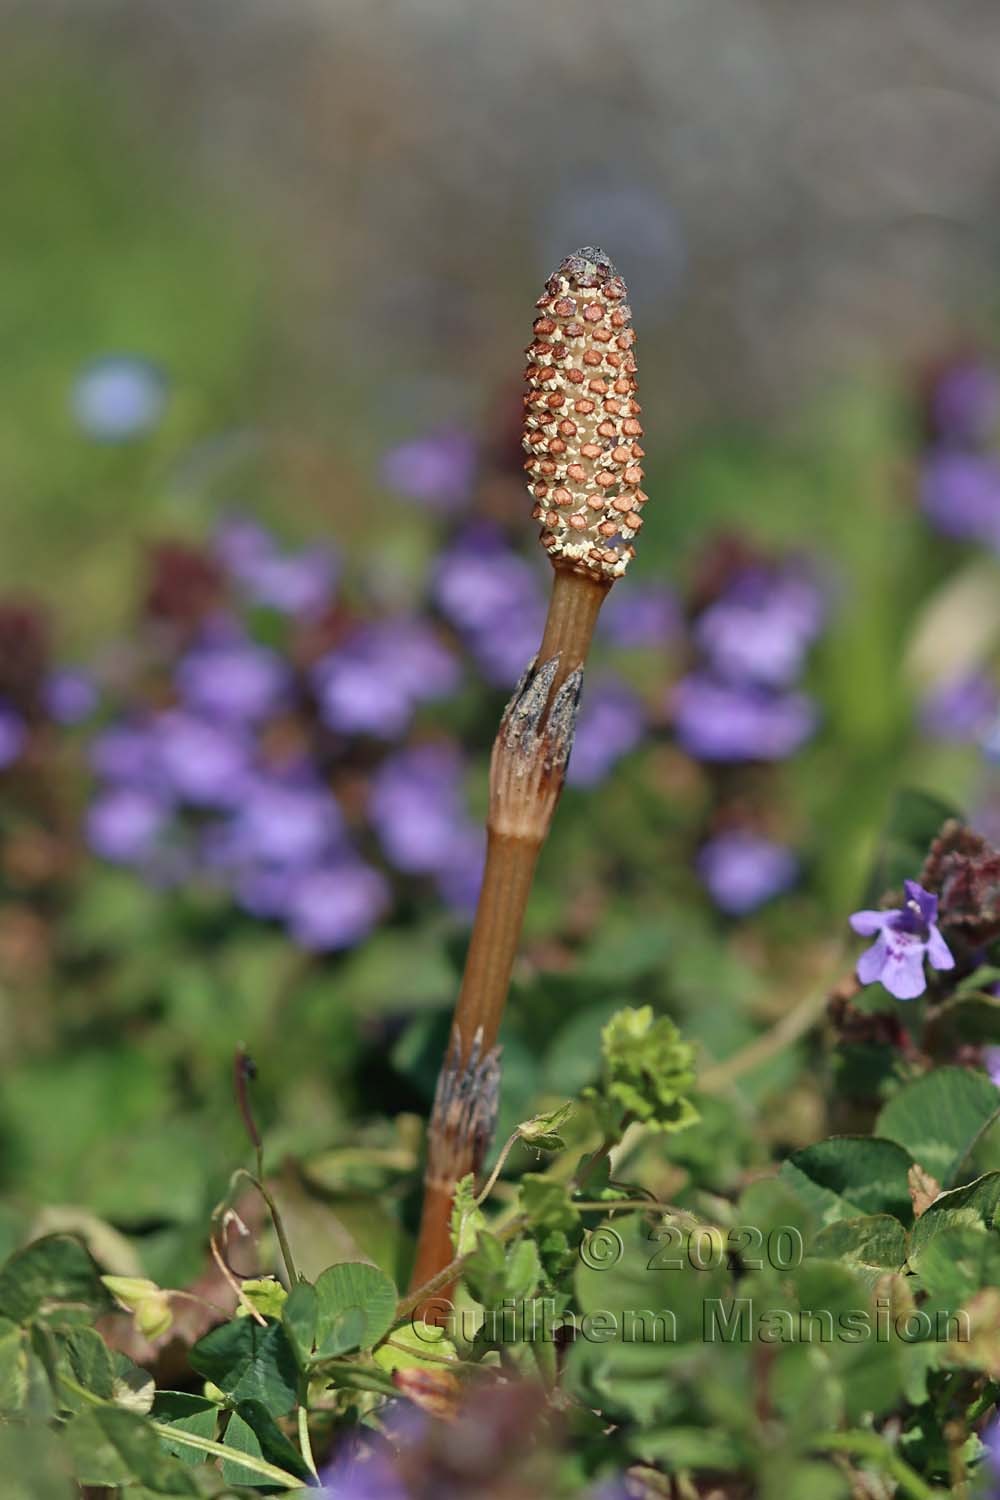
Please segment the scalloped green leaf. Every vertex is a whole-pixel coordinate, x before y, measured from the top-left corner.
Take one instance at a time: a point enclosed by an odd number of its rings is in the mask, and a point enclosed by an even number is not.
[[[952,1175],[960,1169],[974,1141],[991,1119],[1000,1113],[1000,1094],[994,1084],[983,1074],[956,1067],[941,1067],[906,1085],[882,1108],[876,1123],[877,1134],[904,1147],[916,1161],[945,1186],[952,1186]]]

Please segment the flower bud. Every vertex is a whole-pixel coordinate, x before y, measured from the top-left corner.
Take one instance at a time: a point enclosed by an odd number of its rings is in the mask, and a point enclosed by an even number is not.
[[[641,510],[647,498],[642,489],[640,407],[635,397],[637,388],[633,330],[625,285],[605,253],[587,247],[566,258],[545,285],[528,350],[523,443],[535,518],[542,522],[541,541],[555,564],[609,583],[623,574],[634,551],[628,543],[641,527]]]

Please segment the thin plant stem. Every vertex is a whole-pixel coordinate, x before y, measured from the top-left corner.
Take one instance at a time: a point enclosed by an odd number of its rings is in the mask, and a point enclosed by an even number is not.
[[[319,1477],[312,1448],[308,1422],[307,1384],[303,1381],[303,1387],[300,1391],[297,1413],[297,1426],[300,1450],[304,1462],[314,1477]]]
[[[815,1449],[844,1452],[850,1455],[871,1460],[897,1481],[901,1490],[915,1500],[936,1500],[944,1493],[925,1482],[880,1435],[872,1432],[854,1430],[822,1434],[813,1441]]]

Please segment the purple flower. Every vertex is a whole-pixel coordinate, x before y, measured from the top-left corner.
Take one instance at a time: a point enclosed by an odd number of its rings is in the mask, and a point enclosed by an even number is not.
[[[323,548],[311,548],[294,554],[263,557],[247,565],[241,577],[254,602],[290,616],[301,616],[318,613],[330,603],[338,571],[333,554]]]
[[[878,981],[895,997],[902,1000],[916,998],[927,988],[923,966],[924,957],[936,970],[948,970],[954,967],[954,959],[936,923],[938,899],[914,881],[906,880],[904,884],[906,899],[903,909],[886,911],[862,910],[850,917],[851,929],[863,936],[878,935],[875,943],[859,959],[856,969],[858,979],[865,985]]]
[[[246,516],[235,515],[225,518],[216,530],[213,542],[213,551],[224,568],[238,579],[244,578],[256,565],[277,555],[277,543],[269,531],[257,522]]]
[[[92,767],[98,775],[107,780],[140,786],[157,785],[163,782],[157,758],[157,746],[155,734],[149,725],[122,722],[112,725],[98,735],[91,744],[89,753]]]
[[[484,679],[495,687],[507,690],[514,687],[537,652],[542,638],[546,616],[546,605],[541,600],[528,604],[506,619],[498,619],[493,627],[478,632],[470,639],[470,646],[480,672]]]
[[[1000,699],[992,679],[985,672],[973,670],[940,682],[926,694],[920,708],[920,724],[924,734],[944,740],[975,741],[986,731],[1000,710]]]
[[[157,797],[137,787],[121,786],[101,793],[90,806],[86,820],[86,835],[89,846],[100,857],[111,862],[131,865],[144,863],[153,855],[168,818],[168,811]]]
[[[385,758],[372,780],[368,813],[387,858],[398,869],[406,873],[428,874],[446,867],[465,818],[461,795],[462,762],[455,747],[435,742],[403,750]]]
[[[299,875],[292,883],[284,904],[284,914],[290,935],[302,948],[312,951],[330,951],[354,946],[371,932],[387,909],[389,897],[385,880],[378,872],[350,855],[337,862],[325,865]]]
[[[89,436],[102,442],[120,442],[142,435],[160,420],[166,401],[166,383],[162,372],[147,360],[135,356],[115,355],[99,359],[86,366],[77,378],[72,390],[71,403],[73,414],[79,426]]]
[[[74,725],[88,718],[96,709],[98,701],[98,691],[91,675],[83,670],[64,668],[51,673],[43,686],[43,699],[46,710],[52,719],[64,725]]]
[[[739,685],[719,681],[706,673],[691,673],[677,684],[671,697],[677,740],[688,753],[700,760],[731,762],[784,759],[794,753],[815,730],[816,712],[810,700],[801,693],[780,693],[754,685]]]
[[[931,395],[930,408],[931,422],[936,434],[943,442],[958,445],[978,446],[988,442],[996,427],[1000,411],[1000,374],[986,363],[977,360],[967,359],[956,362],[937,379]]]
[[[458,685],[459,663],[428,626],[417,619],[399,617],[365,627],[350,640],[318,662],[312,674],[323,722],[341,733],[364,733],[391,740],[405,730],[419,702],[444,697]]]
[[[158,760],[169,787],[179,799],[198,807],[228,807],[239,803],[245,794],[250,765],[249,745],[240,729],[222,725],[180,710],[171,710],[159,716],[156,722],[156,744]]]
[[[920,498],[923,512],[937,529],[949,536],[978,541],[1000,548],[1000,464],[990,457],[945,449],[936,449],[926,459],[920,486]]]
[[[695,626],[695,638],[717,675],[735,681],[747,680],[776,688],[788,686],[800,672],[805,654],[820,629],[823,613],[822,597],[816,585],[802,573],[789,571],[781,573],[753,570],[740,575],[720,598],[702,613]]]
[[[435,879],[438,891],[447,905],[458,913],[470,916],[475,912],[482,883],[485,862],[486,844],[485,829],[468,821],[458,832],[451,845],[447,862],[443,862],[436,872]]]
[[[241,803],[230,826],[236,860],[274,865],[302,867],[318,862],[343,836],[343,820],[333,795],[323,786],[307,782],[284,781],[278,778],[258,775],[246,785]]]
[[[316,1492],[316,1500],[413,1500],[413,1493],[403,1482],[387,1454],[369,1450],[363,1456],[356,1453],[345,1456],[339,1455],[320,1472],[323,1488]]]
[[[475,477],[477,462],[477,445],[470,435],[457,428],[446,428],[397,445],[384,456],[381,467],[381,477],[386,486],[409,499],[415,500],[436,511],[452,512],[468,500]]]
[[[14,763],[20,755],[26,743],[27,737],[27,725],[20,715],[12,708],[0,701],[0,771]]]
[[[749,913],[789,888],[797,876],[799,863],[791,850],[744,829],[720,834],[704,845],[697,856],[697,870],[716,906],[728,915],[741,916]]]
[[[592,690],[584,694],[572,750],[567,770],[567,783],[577,786],[591,787],[603,780],[618,761],[641,741],[646,726],[646,714],[641,700],[624,684],[612,681],[594,683]]]
[[[600,627],[604,636],[615,646],[626,648],[641,647],[660,647],[678,635],[681,623],[680,611],[675,595],[666,586],[655,584],[637,584],[621,592],[613,589],[600,615]]]
[[[526,559],[505,545],[494,528],[481,525],[466,532],[439,559],[431,584],[433,598],[441,612],[459,631],[471,635],[508,628],[523,609],[543,604],[539,575]]]
[[[982,1057],[984,1066],[992,1082],[1000,1089],[1000,1046],[993,1045],[984,1047]]]
[[[234,640],[196,647],[181,659],[176,670],[176,681],[182,697],[190,708],[209,717],[248,723],[261,719],[274,712],[280,705],[288,685],[288,673],[285,665],[275,652],[248,640]]]
[[[230,575],[242,585],[252,602],[288,615],[300,616],[318,613],[330,602],[337,576],[337,560],[331,549],[319,547],[308,548],[296,553],[282,553],[274,537],[262,526],[248,517],[232,516],[222,522],[215,534],[213,548],[216,556]]]

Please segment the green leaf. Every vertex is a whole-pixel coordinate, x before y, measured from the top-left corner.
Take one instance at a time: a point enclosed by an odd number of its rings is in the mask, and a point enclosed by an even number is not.
[[[394,1319],[398,1296],[394,1283],[378,1268],[366,1262],[345,1262],[330,1267],[319,1276],[315,1284],[317,1303],[316,1334],[316,1358],[330,1358],[355,1349],[371,1349],[390,1328]]]
[[[983,1232],[983,1227],[952,1222],[944,1226],[910,1252],[909,1264],[920,1280],[920,1284],[929,1295],[955,1307],[959,1306],[983,1287],[1000,1285],[1000,1242],[995,1235]]]
[[[273,1276],[263,1278],[248,1278],[241,1283],[242,1294],[255,1310],[263,1316],[281,1319],[284,1305],[288,1295],[284,1287]],[[249,1310],[242,1306],[237,1312],[237,1316],[249,1316]]]
[[[484,1215],[476,1202],[476,1186],[474,1173],[468,1173],[459,1180],[454,1191],[450,1222],[451,1240],[455,1255],[466,1254],[474,1248],[477,1238],[485,1223]]]
[[[1000,1170],[986,1174],[970,1183],[941,1194],[915,1222],[911,1235],[910,1258],[919,1260],[920,1255],[929,1241],[944,1230],[957,1226],[964,1226],[981,1230],[988,1230],[994,1227],[1000,1200]]]
[[[188,1355],[193,1369],[212,1382],[235,1402],[245,1399],[259,1400],[275,1417],[286,1414],[296,1404],[298,1385],[298,1370],[293,1352],[281,1324],[269,1323],[263,1327],[252,1319],[235,1319],[211,1331],[195,1344]]]
[[[17,1322],[26,1322],[37,1316],[74,1307],[92,1312],[110,1307],[110,1300],[101,1283],[98,1268],[81,1241],[68,1235],[56,1234],[36,1240],[11,1256],[0,1270],[0,1312]]]
[[[144,1418],[114,1407],[97,1407],[76,1415],[65,1427],[66,1439],[75,1460],[77,1477],[83,1484],[116,1486],[135,1480],[156,1495],[173,1496],[198,1496],[199,1489],[188,1469],[164,1452],[158,1436]]]
[[[283,1325],[301,1366],[305,1367],[312,1355],[315,1342],[318,1305],[315,1288],[308,1281],[300,1281],[293,1287],[286,1300],[282,1312]]]
[[[38,1421],[47,1421],[53,1413],[52,1391],[44,1366],[31,1346],[27,1332],[18,1325],[5,1318],[0,1318],[0,1417],[27,1416]]]
[[[245,1400],[239,1403],[226,1429],[224,1445],[242,1453],[262,1458],[307,1483],[312,1477],[299,1451],[283,1433],[265,1407],[259,1401]],[[228,1483],[252,1486],[269,1485],[270,1481],[239,1464],[226,1461],[223,1465],[223,1474]]]
[[[399,1369],[422,1368],[440,1369],[440,1359],[457,1359],[457,1353],[454,1343],[447,1337],[443,1328],[425,1323],[421,1320],[414,1320],[394,1330],[390,1341],[383,1342],[374,1352],[373,1358],[376,1365],[389,1373]]]
[[[874,1137],[843,1136],[831,1138],[795,1152],[782,1166],[778,1178],[792,1188],[823,1226],[843,1218],[857,1218],[868,1214],[889,1213],[907,1224],[912,1219],[912,1207],[908,1189],[907,1175],[912,1162],[908,1153],[897,1143]]]
[[[869,1287],[887,1271],[899,1271],[906,1261],[907,1235],[898,1219],[886,1214],[836,1220],[818,1233],[812,1245],[810,1255],[846,1262],[852,1270],[858,1271]]]
[[[950,804],[924,791],[912,788],[903,788],[898,792],[880,841],[863,905],[874,906],[885,893],[899,889],[906,878],[916,879],[922,869],[929,847],[945,822],[961,815]]]
[[[956,1067],[944,1067],[936,1069],[902,1088],[883,1108],[876,1123],[876,1134],[903,1145],[915,1160],[945,1186],[950,1186],[952,1175],[963,1163],[973,1142],[990,1119],[1000,1111],[1000,1096],[995,1085],[983,1074]]]
[[[204,1397],[186,1393],[162,1390],[156,1393],[151,1414],[156,1421],[206,1439],[215,1439],[220,1409],[218,1404]],[[161,1435],[160,1440],[168,1451],[189,1467],[201,1467],[205,1461],[205,1455],[197,1450],[181,1444],[174,1444],[166,1437]]]
[[[111,1400],[114,1393],[115,1370],[111,1353],[98,1333],[91,1328],[79,1328],[72,1331],[66,1339],[66,1350],[73,1377],[84,1388],[104,1400]]]

